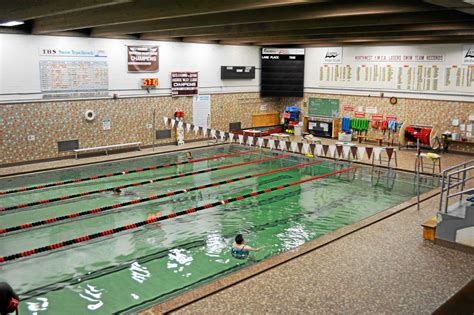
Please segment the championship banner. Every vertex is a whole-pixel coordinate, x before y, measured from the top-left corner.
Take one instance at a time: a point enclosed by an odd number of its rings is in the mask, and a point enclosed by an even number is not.
[[[171,72],[171,86],[172,96],[185,96],[198,95],[198,72]]]
[[[128,72],[157,72],[159,68],[158,46],[145,46],[142,45],[138,46],[127,46],[127,60]]]

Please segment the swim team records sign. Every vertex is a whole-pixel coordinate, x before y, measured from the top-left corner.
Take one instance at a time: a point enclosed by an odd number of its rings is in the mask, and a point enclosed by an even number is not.
[[[185,96],[198,95],[198,72],[171,72],[171,86],[172,96]]]
[[[146,46],[143,45],[139,46],[127,46],[127,58],[128,72],[154,72],[158,71],[159,65],[159,61],[158,54],[159,50],[158,46]]]

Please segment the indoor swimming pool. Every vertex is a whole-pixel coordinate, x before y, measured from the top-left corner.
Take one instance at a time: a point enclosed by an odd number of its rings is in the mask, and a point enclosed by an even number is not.
[[[4,178],[0,179],[0,251],[0,281],[8,281],[22,298],[20,314],[82,314],[86,313],[103,314],[135,312],[258,262],[294,248],[340,228],[354,223],[417,196],[414,174],[374,169],[370,167],[293,155],[286,152],[263,150],[237,145],[223,145],[190,151],[192,156],[179,152]],[[231,256],[230,251],[234,236],[242,233],[251,247],[266,246],[247,260],[240,260]],[[433,181],[424,181],[420,188],[421,193],[432,190],[437,182]],[[115,187],[120,187],[121,194],[112,192]]]

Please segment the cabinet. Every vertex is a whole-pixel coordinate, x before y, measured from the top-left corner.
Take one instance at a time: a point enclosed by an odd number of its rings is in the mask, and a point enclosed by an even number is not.
[[[304,131],[309,133],[317,137],[334,138],[338,138],[338,135],[341,129],[341,118],[336,118],[313,116],[309,117],[304,117],[304,126],[305,130]]]

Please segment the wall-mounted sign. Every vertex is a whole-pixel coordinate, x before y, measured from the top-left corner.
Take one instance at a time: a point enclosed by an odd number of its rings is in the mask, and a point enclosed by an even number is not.
[[[171,84],[172,96],[181,96],[198,95],[198,72],[171,72]]]
[[[255,67],[253,66],[221,66],[221,78],[222,80],[227,79],[254,79],[255,77]]]
[[[354,111],[354,106],[352,105],[344,105],[343,107],[343,111],[352,112]]]
[[[110,130],[111,128],[111,119],[109,118],[106,118],[102,119],[102,129],[105,130]]]
[[[372,120],[375,120],[373,121],[377,120],[379,121],[383,120],[383,114],[372,114],[371,116]]]
[[[129,72],[154,72],[158,71],[159,65],[159,50],[158,46],[145,46],[127,46],[127,63]]]
[[[463,64],[465,64],[474,65],[474,45],[465,45],[464,47],[463,45],[463,50],[462,54],[463,60]]]
[[[324,63],[331,64],[338,64],[342,63],[342,58],[343,48],[341,47],[329,47],[328,49],[327,47],[324,57]]]
[[[155,88],[157,87],[159,82],[158,78],[143,78],[141,83],[142,87],[147,88]]]
[[[377,107],[371,107],[367,106],[366,109],[366,113],[376,114],[378,112]]]
[[[379,54],[375,55],[369,54],[364,55],[354,55],[354,61],[359,62],[444,62],[445,58],[444,54]]]
[[[39,55],[43,56],[64,57],[107,57],[106,53],[104,50],[82,49],[69,49],[49,48],[40,48],[39,51]]]
[[[365,118],[366,114],[365,112],[360,112],[356,111],[354,115],[355,115],[356,118]]]
[[[396,121],[398,120],[397,116],[393,115],[387,115],[386,118],[388,121]]]

